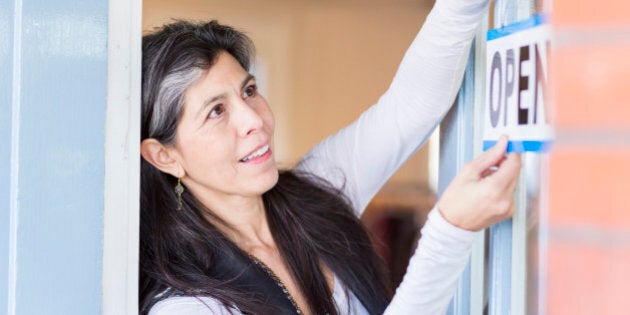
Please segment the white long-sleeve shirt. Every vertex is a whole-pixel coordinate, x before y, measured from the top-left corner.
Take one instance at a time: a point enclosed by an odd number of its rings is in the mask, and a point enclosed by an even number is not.
[[[423,144],[453,103],[461,82],[470,46],[477,27],[487,7],[487,0],[438,0],[421,30],[406,53],[390,87],[378,102],[361,115],[358,120],[325,140],[307,153],[296,167],[322,177],[343,190],[359,215],[376,193],[398,168]],[[430,213],[422,232],[422,237],[408,267],[407,272],[385,312],[387,314],[444,314],[456,289],[458,280],[467,263],[475,233],[458,228],[447,222],[435,207]],[[150,315],[185,315],[230,314],[225,306],[211,297],[202,298],[181,296],[168,298],[157,303],[150,311]],[[368,314],[360,302],[351,292],[347,293],[336,276],[333,297],[342,314]]]

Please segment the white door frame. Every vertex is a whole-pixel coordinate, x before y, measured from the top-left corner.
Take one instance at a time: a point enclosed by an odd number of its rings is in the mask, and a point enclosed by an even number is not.
[[[103,291],[102,304],[102,313],[106,315],[113,314],[138,314],[139,223],[140,161],[140,128],[141,66],[142,0],[109,0],[107,104],[106,119],[106,136],[104,229],[102,287]]]

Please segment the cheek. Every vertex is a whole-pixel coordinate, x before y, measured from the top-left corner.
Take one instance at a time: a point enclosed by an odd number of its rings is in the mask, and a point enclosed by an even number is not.
[[[188,143],[189,150],[184,157],[188,168],[188,171],[198,176],[202,176],[206,178],[211,178],[224,175],[224,173],[229,172],[233,170],[234,154],[234,145],[228,141],[219,141],[218,137],[208,137],[208,139],[201,141],[196,141],[193,143]]]
[[[270,127],[268,127],[272,133],[272,135],[275,128],[275,118],[271,112],[268,113],[270,113],[268,118],[266,122],[266,124]]]
[[[267,104],[265,104],[264,109],[260,114],[263,120],[266,127],[273,133],[275,126],[275,118],[270,108]]]

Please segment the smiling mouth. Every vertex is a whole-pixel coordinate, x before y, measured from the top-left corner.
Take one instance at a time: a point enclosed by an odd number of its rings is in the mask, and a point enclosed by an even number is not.
[[[262,147],[243,159],[239,160],[241,162],[247,162],[260,156],[261,156],[269,151],[269,146],[268,144],[263,146]]]

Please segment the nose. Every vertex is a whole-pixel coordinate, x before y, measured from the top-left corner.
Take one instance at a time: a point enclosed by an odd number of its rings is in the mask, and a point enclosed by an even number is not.
[[[236,105],[235,120],[236,126],[239,136],[244,137],[262,129],[263,125],[263,120],[260,114],[256,111],[254,107],[242,100],[239,100]]]

